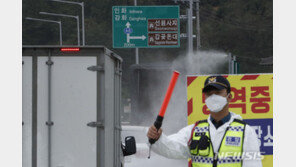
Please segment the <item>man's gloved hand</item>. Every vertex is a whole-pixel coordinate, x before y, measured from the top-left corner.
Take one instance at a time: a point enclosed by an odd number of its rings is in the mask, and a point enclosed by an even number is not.
[[[147,135],[147,137],[153,139],[158,140],[162,133],[162,129],[161,128],[157,131],[156,127],[153,125],[149,128]]]

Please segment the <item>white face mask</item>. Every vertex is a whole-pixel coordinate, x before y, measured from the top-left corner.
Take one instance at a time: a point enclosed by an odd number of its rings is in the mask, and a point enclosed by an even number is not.
[[[227,100],[228,94],[227,97],[225,97],[218,95],[214,94],[210,96],[205,100],[205,102],[207,106],[211,112],[216,112],[216,113],[221,111],[227,103]]]

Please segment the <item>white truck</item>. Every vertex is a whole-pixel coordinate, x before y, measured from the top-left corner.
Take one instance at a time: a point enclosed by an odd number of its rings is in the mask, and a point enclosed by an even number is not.
[[[82,46],[84,47],[70,46],[65,47],[57,46],[23,46],[22,56],[23,60],[22,64],[22,91],[23,104],[22,102],[23,156],[22,167],[118,167],[122,166],[123,156],[121,137],[121,125],[120,121],[121,101],[121,86],[122,60],[119,56],[103,46]],[[132,154],[135,150],[128,150],[128,146],[133,146],[133,139],[126,146],[124,153]]]

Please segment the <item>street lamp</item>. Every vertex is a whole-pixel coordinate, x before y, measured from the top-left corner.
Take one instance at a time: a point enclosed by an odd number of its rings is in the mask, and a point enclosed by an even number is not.
[[[39,12],[39,14],[48,15],[55,16],[59,16],[66,17],[75,18],[77,21],[77,34],[78,46],[80,46],[80,36],[79,21],[79,16],[68,15],[62,14],[51,13],[45,12]]]
[[[36,18],[27,17],[24,19],[36,21],[49,22],[55,23],[59,24],[60,38],[60,45],[62,45],[62,26],[61,21],[48,20],[44,19],[40,19]]]
[[[52,1],[59,2],[63,3],[74,4],[80,5],[82,9],[82,45],[85,46],[85,35],[84,20],[84,2],[75,2],[63,0],[49,0]]]

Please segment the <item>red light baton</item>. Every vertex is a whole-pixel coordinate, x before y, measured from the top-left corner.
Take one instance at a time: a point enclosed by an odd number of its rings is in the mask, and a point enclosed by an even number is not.
[[[179,75],[179,72],[175,71],[174,71],[168,88],[163,102],[159,113],[159,116],[164,117],[166,110],[170,100],[172,94],[176,83]]]
[[[168,88],[163,102],[158,115],[155,122],[154,121],[154,126],[155,126],[157,130],[159,130],[162,124],[163,119],[168,105],[172,94],[180,72],[174,71]],[[149,138],[149,142],[151,145],[155,143],[157,141],[154,139]],[[150,153],[149,155],[148,159],[150,157]]]

